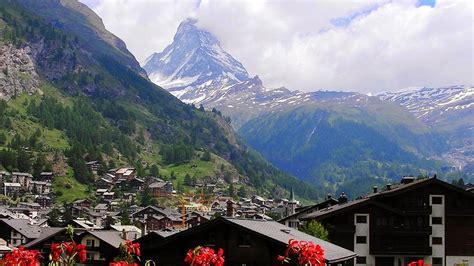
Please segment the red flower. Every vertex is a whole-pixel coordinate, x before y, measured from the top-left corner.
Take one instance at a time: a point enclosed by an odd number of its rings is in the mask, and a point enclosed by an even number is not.
[[[51,260],[54,262],[69,261],[72,257],[74,261],[84,263],[86,260],[86,246],[82,244],[77,244],[74,242],[64,242],[60,243],[51,243]],[[61,255],[66,256],[61,258]]]
[[[39,259],[40,261],[41,256],[38,250],[26,250],[22,247],[19,248],[14,250],[10,253],[6,254],[5,259],[2,265],[28,266],[33,266],[40,265]]]
[[[71,242],[65,242],[67,243],[63,243],[66,255],[69,256],[75,255],[74,254],[74,244]]]
[[[194,249],[190,249],[187,253],[184,261],[192,266],[224,266],[224,259],[223,255],[224,253],[223,249],[219,249],[217,255],[214,249],[207,247],[203,247],[199,246]]]
[[[424,262],[421,258],[420,260],[411,262],[407,265],[410,266],[429,266],[429,264],[424,264]]]
[[[128,251],[130,254],[134,254],[138,256],[141,256],[140,247],[139,243],[133,243],[129,240],[127,240],[125,244],[125,247],[126,245]]]
[[[318,245],[313,244],[315,243],[304,241],[299,241],[291,239],[288,244],[287,248],[285,252],[285,256],[278,256],[277,260],[282,263],[286,263],[292,261],[300,265],[307,265],[322,266],[325,264],[324,255],[324,250]]]
[[[79,250],[79,254],[78,252],[80,262],[83,263],[86,261],[86,251],[85,249],[80,251]]]
[[[60,257],[62,253],[62,249],[60,244],[56,243],[52,243],[51,246],[51,260],[54,262],[58,262]]]

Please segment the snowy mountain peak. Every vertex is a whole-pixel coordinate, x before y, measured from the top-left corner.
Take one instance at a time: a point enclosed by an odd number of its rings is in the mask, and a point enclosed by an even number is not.
[[[177,29],[174,39],[175,40],[185,34],[190,31],[192,32],[196,32],[197,31],[197,27],[196,26],[197,20],[192,18],[187,18],[187,19],[181,22]]]
[[[218,80],[224,85],[229,85],[248,79],[248,74],[243,65],[222,49],[219,40],[211,33],[203,29],[198,28],[196,19],[187,19],[180,24],[174,37],[173,43],[167,46],[162,52],[153,54],[144,62],[144,67],[152,81],[161,86],[172,91],[186,88],[190,91],[189,87],[196,88],[204,86],[208,82]]]
[[[251,83],[255,85],[256,86],[263,86],[263,82],[262,81],[257,74],[255,77],[254,75],[254,77],[250,79]]]
[[[462,85],[460,86],[454,86],[438,88],[427,88],[425,87],[413,89],[407,89],[396,92],[388,92],[377,95],[381,99],[395,102],[405,107],[419,118],[426,121],[439,120],[441,116],[445,116],[453,112],[472,112],[474,107],[474,87]]]

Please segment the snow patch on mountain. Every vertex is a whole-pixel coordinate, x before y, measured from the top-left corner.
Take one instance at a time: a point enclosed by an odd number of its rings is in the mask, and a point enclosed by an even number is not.
[[[423,88],[403,90],[398,92],[388,92],[377,95],[381,99],[395,102],[405,107],[419,118],[428,121],[435,119],[440,119],[435,117],[442,115],[446,112],[451,111],[465,111],[474,107],[474,87],[462,85],[463,86],[456,86],[437,88]]]

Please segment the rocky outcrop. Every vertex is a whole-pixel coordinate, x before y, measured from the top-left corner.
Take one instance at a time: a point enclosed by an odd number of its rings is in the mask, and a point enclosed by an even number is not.
[[[29,46],[18,48],[11,44],[1,43],[0,41],[0,99],[8,100],[13,97],[22,93],[33,93],[37,91],[39,84],[39,78],[34,65],[31,55],[31,50]]]

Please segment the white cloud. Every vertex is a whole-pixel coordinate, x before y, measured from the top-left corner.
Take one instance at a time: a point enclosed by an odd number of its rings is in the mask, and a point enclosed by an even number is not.
[[[171,41],[179,22],[190,16],[198,18],[200,26],[212,32],[221,40],[222,46],[242,63],[252,75],[259,75],[268,87],[284,86],[289,88],[302,90],[333,89],[373,92],[398,89],[410,86],[438,86],[473,83],[473,33],[473,3],[469,1],[438,1],[433,9],[427,6],[417,7],[413,1],[304,1],[177,1],[145,1],[105,0],[93,8],[102,17],[107,28],[124,40],[140,62],[153,52],[159,52]],[[333,22],[344,22],[348,25],[335,26]]]

